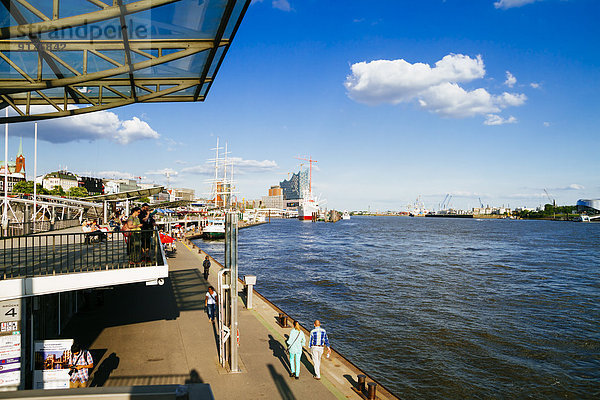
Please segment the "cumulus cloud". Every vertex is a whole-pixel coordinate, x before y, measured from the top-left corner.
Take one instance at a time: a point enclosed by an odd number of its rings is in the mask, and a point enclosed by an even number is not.
[[[584,186],[579,184],[574,183],[563,187],[559,187],[550,189],[548,190],[557,191],[578,190],[584,190],[585,188]]]
[[[516,7],[520,7],[524,5],[533,3],[539,0],[499,0],[494,3],[495,8],[500,9],[507,9]]]
[[[513,75],[512,75],[510,71],[506,71],[506,79],[504,83],[507,86],[511,88],[514,86],[517,81],[516,77]]]
[[[145,122],[137,117],[127,120],[121,120],[117,114],[107,111],[99,111],[91,113],[42,121],[38,122],[38,139],[54,143],[63,143],[77,141],[91,141],[104,139],[125,145],[137,140],[150,139],[157,139],[161,136]],[[32,136],[34,132],[30,123],[11,124],[11,132],[17,135]],[[56,110],[50,106],[32,106],[36,108],[31,112],[36,114]],[[71,105],[70,109],[77,108]]]
[[[492,126],[497,125],[501,125],[511,123],[516,123],[517,119],[513,116],[507,117],[509,118],[504,118],[498,115],[492,114],[488,114],[484,123],[486,125]]]
[[[113,179],[133,179],[138,178],[131,173],[122,171],[112,170],[113,171],[109,170],[105,171],[100,171],[96,174],[102,178]]]
[[[480,88],[469,91],[460,86],[459,83],[465,83],[485,77],[485,68],[481,55],[474,58],[459,54],[450,54],[438,61],[433,68],[429,64],[419,63],[412,64],[402,59],[396,60],[378,60],[353,64],[351,68],[351,75],[347,76],[344,84],[349,97],[358,102],[373,105],[385,103],[394,104],[416,100],[422,108],[446,117],[460,118],[497,113],[506,107],[522,105],[527,99],[525,95],[505,92],[499,95],[490,94],[486,89]]]
[[[292,10],[289,0],[272,0],[271,4],[273,8],[288,12]],[[264,1],[262,0],[252,0],[251,4],[253,5],[258,3],[262,3]]]
[[[173,176],[178,175],[178,172],[170,168],[163,168],[165,169],[156,170],[152,170],[145,172],[145,174],[150,175],[158,175],[165,176],[168,174],[169,176]]]
[[[276,162],[272,160],[248,160],[238,157],[232,157],[227,160],[233,163],[234,167],[234,174],[257,173],[271,171],[279,167]],[[209,176],[214,175],[214,164],[204,164],[184,168],[180,171],[183,173],[198,175],[204,175]]]

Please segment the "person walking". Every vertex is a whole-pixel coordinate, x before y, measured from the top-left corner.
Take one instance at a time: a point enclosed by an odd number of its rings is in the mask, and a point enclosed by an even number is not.
[[[320,327],[320,321],[315,319],[314,325],[314,329],[310,333],[309,350],[310,348],[313,361],[315,373],[314,378],[318,380],[322,379],[321,378],[320,373],[320,368],[321,358],[324,351],[324,347],[327,347],[327,358],[329,358],[331,351],[329,341],[327,335],[326,330]]]
[[[203,273],[205,281],[206,280],[208,279],[211,263],[209,259],[209,257],[207,254],[203,263],[204,273]]]
[[[299,379],[300,367],[300,363],[302,352],[303,347],[306,343],[306,339],[304,333],[301,331],[299,322],[294,320],[293,324],[293,328],[291,331],[287,341],[289,355],[290,367],[290,377],[295,377],[295,379]]]
[[[209,286],[208,291],[206,294],[205,299],[205,306],[207,310],[208,317],[214,325],[215,319],[216,309],[217,295],[212,286]]]
[[[85,350],[82,350],[78,343],[74,343],[71,347],[71,354],[68,359],[70,382],[69,388],[83,388],[87,387],[89,378],[89,369],[93,368],[93,359],[89,351]]]

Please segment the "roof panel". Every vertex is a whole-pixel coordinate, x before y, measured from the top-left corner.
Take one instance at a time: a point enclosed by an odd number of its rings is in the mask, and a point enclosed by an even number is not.
[[[203,100],[206,93],[230,44],[230,40],[251,0],[128,0],[114,6],[112,0],[78,0],[30,0],[8,9],[0,2],[0,56],[0,103],[3,107],[16,104],[25,115],[19,117],[14,109],[8,118],[0,116],[0,123],[50,118],[68,114],[60,111],[53,114],[45,107],[42,113],[36,115],[36,106],[45,104],[54,110],[56,104],[84,103],[87,107],[76,106],[75,114],[140,102]]]

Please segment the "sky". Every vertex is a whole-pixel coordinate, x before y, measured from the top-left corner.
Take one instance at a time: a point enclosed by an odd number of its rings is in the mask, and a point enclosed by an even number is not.
[[[419,196],[428,209],[437,209],[447,193],[452,195],[451,207],[467,209],[482,204],[495,206],[534,207],[549,202],[544,189],[560,204],[573,205],[580,198],[600,198],[600,103],[597,96],[600,91],[600,3],[596,0],[375,0],[371,1],[263,0],[251,4],[205,102],[138,104],[87,115],[39,122],[38,175],[65,167],[79,174],[106,177],[143,177],[143,181],[166,184],[165,170],[170,172],[170,186],[193,188],[198,196],[207,195],[212,168],[207,161],[213,157],[217,138],[227,145],[235,164],[238,198],[255,199],[267,194],[267,190],[301,168],[300,156],[309,156],[318,161],[313,170],[313,191],[331,208],[342,210],[403,210]],[[13,159],[21,136],[29,176],[33,176],[33,122],[10,125],[9,156]]]

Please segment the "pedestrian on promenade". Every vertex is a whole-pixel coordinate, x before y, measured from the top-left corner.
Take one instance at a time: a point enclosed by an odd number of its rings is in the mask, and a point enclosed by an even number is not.
[[[142,255],[143,261],[152,261],[150,251],[151,246],[154,227],[155,227],[154,212],[150,212],[150,208],[148,204],[144,203],[141,208],[141,211],[139,215],[139,219],[141,224],[141,241]]]
[[[300,367],[300,363],[303,347],[306,343],[306,339],[304,333],[301,331],[299,321],[293,321],[293,328],[291,331],[287,341],[289,355],[290,365],[290,377],[295,377],[295,379],[299,379]]]
[[[134,207],[131,212],[130,216],[127,221],[123,226],[122,229],[128,245],[127,250],[129,257],[129,264],[132,265],[137,264],[141,262],[141,223],[139,219],[139,215],[142,210],[138,207]]]
[[[71,347],[71,354],[68,361],[69,366],[70,384],[70,388],[77,388],[82,387],[84,388],[88,386],[89,372],[87,371],[93,367],[93,359],[89,351],[81,349],[80,344],[74,343]]]
[[[320,327],[320,321],[315,319],[314,325],[314,329],[310,333],[309,350],[310,348],[313,361],[315,373],[314,378],[318,380],[322,379],[321,378],[320,373],[320,364],[322,355],[325,347],[327,347],[327,358],[329,358],[331,351],[329,341],[327,335],[326,330]]]
[[[216,311],[217,295],[212,286],[209,286],[208,291],[206,294],[205,299],[205,306],[207,310],[208,317],[214,325]]]
[[[206,280],[207,280],[209,275],[209,271],[211,266],[211,263],[207,254],[203,263],[204,273],[203,273],[205,281]]]

